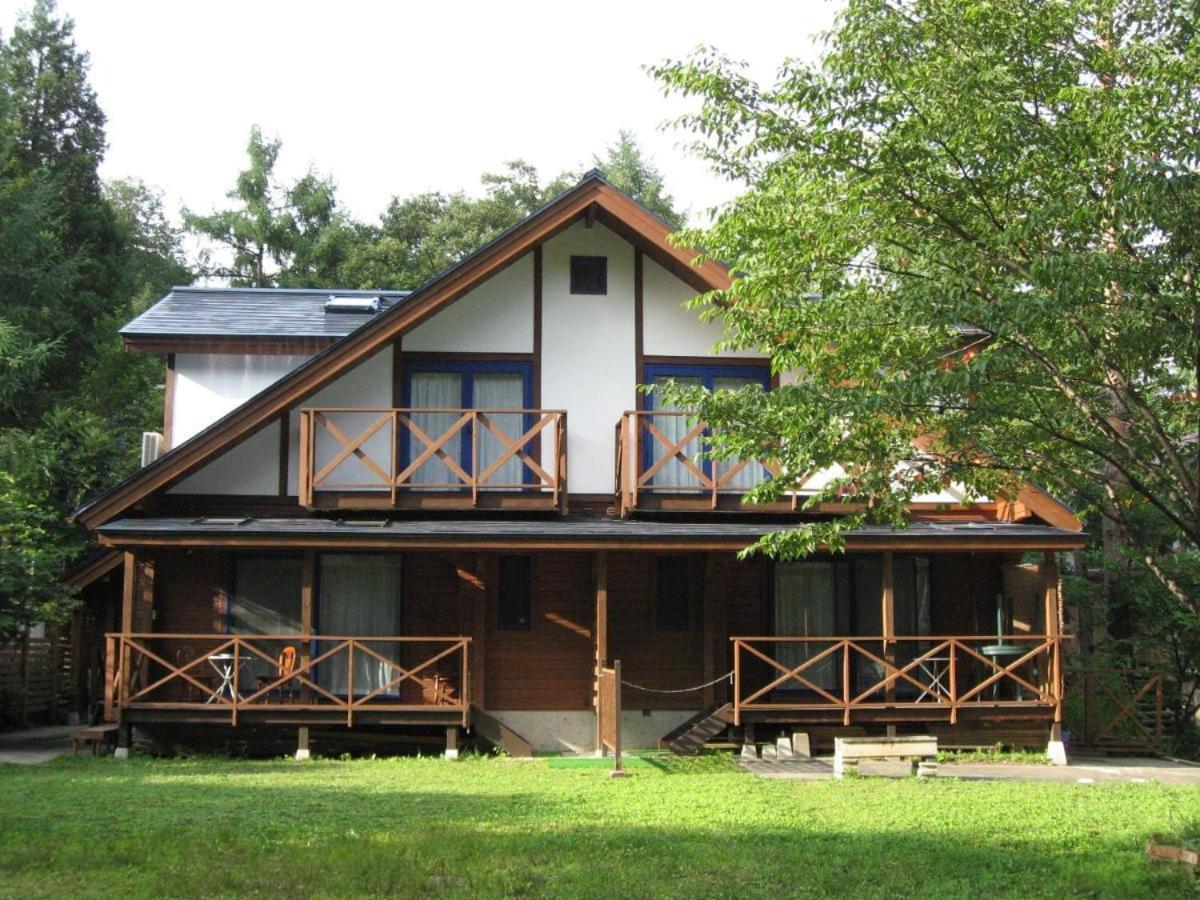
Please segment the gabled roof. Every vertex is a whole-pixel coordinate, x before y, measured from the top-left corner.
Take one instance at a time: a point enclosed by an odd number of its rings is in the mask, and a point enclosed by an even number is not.
[[[345,336],[373,318],[371,313],[326,312],[325,305],[332,294],[341,297],[381,298],[388,308],[410,296],[411,291],[378,291],[314,289],[235,288],[176,286],[164,297],[121,329],[127,348],[136,349],[151,343],[177,338],[323,338],[331,340]]]
[[[115,517],[155,491],[173,483],[269,423],[283,411],[376,352],[397,336],[421,322],[583,217],[594,218],[641,249],[650,257],[700,292],[727,288],[732,283],[726,268],[710,259],[695,265],[696,252],[674,246],[667,239],[671,229],[659,218],[609,183],[595,169],[584,176],[581,181],[455,265],[430,280],[406,298],[330,346],[205,429],[77,510],[73,517],[90,530]]]

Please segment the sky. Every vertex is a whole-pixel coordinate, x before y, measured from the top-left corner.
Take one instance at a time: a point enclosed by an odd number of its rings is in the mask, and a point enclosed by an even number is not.
[[[684,149],[685,134],[661,130],[664,121],[690,107],[667,97],[641,68],[707,44],[750,64],[753,77],[768,83],[784,58],[816,59],[818,34],[831,26],[836,7],[824,0],[663,3],[614,0],[596,5],[550,2],[312,2],[261,0],[59,0],[59,10],[75,19],[77,45],[91,55],[91,79],[106,115],[109,149],[101,173],[107,179],[136,176],[164,191],[167,209],[176,214],[181,204],[201,213],[219,207],[245,161],[245,145],[252,124],[283,141],[277,172],[293,179],[311,166],[337,180],[340,200],[357,218],[374,222],[390,198],[430,190],[479,192],[479,175],[517,157],[529,160],[546,180],[564,169],[583,169],[623,128],[631,130],[659,167],[679,207],[701,219],[705,210],[736,195],[735,187],[716,178]],[[29,0],[0,0],[0,31],[6,36]]]

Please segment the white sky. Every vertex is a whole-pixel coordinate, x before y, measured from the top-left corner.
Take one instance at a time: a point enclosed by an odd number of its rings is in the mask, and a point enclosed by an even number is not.
[[[164,190],[171,213],[184,203],[199,212],[218,206],[245,160],[244,145],[253,122],[284,141],[278,171],[291,178],[312,165],[337,180],[341,200],[357,218],[374,221],[390,197],[428,190],[478,189],[478,175],[518,156],[528,160],[547,178],[566,168],[584,167],[623,128],[631,129],[659,166],[679,206],[697,215],[734,193],[680,148],[684,135],[659,131],[663,121],[685,107],[666,98],[640,66],[685,54],[702,42],[751,63],[754,76],[768,82],[784,57],[815,58],[814,34],[830,27],[836,6],[823,0],[664,3],[615,1],[586,6],[561,2],[269,2],[265,0],[60,0],[60,10],[75,19],[77,44],[91,54],[91,77],[108,120],[109,151],[101,174],[108,178],[135,175]],[[5,37],[28,0],[0,0],[0,27]]]

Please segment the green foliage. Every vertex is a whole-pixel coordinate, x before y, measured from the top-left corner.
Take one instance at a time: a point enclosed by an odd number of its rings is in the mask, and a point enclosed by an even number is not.
[[[401,289],[418,287],[521,220],[579,180],[579,173],[565,172],[543,185],[535,167],[523,160],[510,161],[501,172],[485,173],[481,178],[483,193],[476,197],[461,191],[449,194],[434,192],[392,199],[378,226],[359,226],[339,275],[342,286]],[[594,163],[615,186],[629,194],[674,227],[682,226],[683,216],[674,209],[672,198],[666,193],[661,175],[651,161],[645,157],[630,132],[621,131],[617,141]]]
[[[674,199],[667,193],[662,175],[652,161],[646,158],[631,131],[621,130],[615,143],[608,147],[603,157],[595,155],[594,162],[610,183],[636,199],[644,206],[664,220],[673,229],[679,229],[685,224],[684,216],[674,208]]]
[[[1200,484],[1193,435],[1200,420],[1200,307],[1194,290],[1200,196],[1195,139],[1200,127],[1200,55],[1194,8],[1139,0],[1003,0],[850,0],[818,65],[788,63],[772,87],[755,84],[742,66],[708,50],[653,70],[668,90],[698,99],[700,108],[680,120],[717,171],[748,188],[705,233],[682,233],[680,242],[705,248],[742,275],[730,291],[703,299],[708,315],[725,317],[732,347],[770,352],[775,372],[803,372],[801,383],[765,394],[751,390],[729,397],[677,396],[697,405],[718,434],[716,455],[774,454],[796,476],[839,463],[853,470],[811,499],[810,505],[840,499],[864,504],[862,513],[764,540],[759,548],[783,555],[805,554],[868,519],[903,526],[905,503],[931,487],[957,482],[972,496],[1012,495],[1022,478],[1126,527],[1140,514],[1158,517],[1176,542],[1200,543]],[[1137,560],[1181,606],[1200,609],[1200,594],[1162,574],[1157,547],[1137,547]],[[758,489],[762,500],[795,486],[781,477]]]
[[[64,572],[81,558],[88,542],[80,529],[67,524],[66,516],[86,498],[104,486],[113,475],[112,465],[119,456],[114,436],[103,419],[81,409],[63,407],[50,412],[36,430],[9,429],[0,433],[0,636],[11,636],[29,623],[62,621],[73,605],[72,593],[61,584]]]
[[[104,149],[104,118],[88,80],[88,56],[74,46],[72,20],[56,16],[53,2],[39,0],[0,50],[0,634],[13,633],[29,623],[61,621],[75,602],[61,584],[62,576],[87,550],[83,531],[66,524],[66,516],[89,496],[128,472],[136,461],[139,432],[161,420],[161,360],[122,352],[117,328],[174,284],[191,280],[182,263],[178,234],[164,215],[159,194],[137,181],[101,185],[97,172]]]
[[[5,895],[238,896],[242,895],[535,897],[764,896],[1193,896],[1195,880],[1173,867],[1148,865],[1143,847],[1153,834],[1193,826],[1200,812],[1198,789],[1147,784],[1093,785],[867,778],[809,783],[764,779],[721,767],[638,768],[618,782],[598,768],[552,769],[545,761],[408,759],[337,761],[130,760],[124,763],[79,758],[37,766],[0,767],[0,893]]]
[[[237,175],[235,186],[227,195],[236,207],[202,216],[185,209],[182,216],[187,230],[217,245],[218,253],[208,246],[201,253],[201,271],[207,276],[226,279],[233,285],[259,287],[328,285],[343,254],[345,242],[351,232],[338,210],[334,182],[311,171],[290,185],[281,184],[273,173],[282,143],[277,139],[266,139],[257,125],[253,127],[247,146],[248,167]]]
[[[56,399],[74,392],[74,383],[85,365],[96,321],[115,306],[115,284],[122,261],[113,215],[102,197],[97,168],[105,146],[104,118],[87,78],[88,56],[74,46],[72,20],[56,17],[52,0],[38,0],[29,14],[22,16],[8,41],[0,45],[0,316],[23,332],[23,339],[35,345],[55,344],[60,351],[46,362],[40,391],[27,393],[24,404],[0,421],[27,424],[37,419]]]

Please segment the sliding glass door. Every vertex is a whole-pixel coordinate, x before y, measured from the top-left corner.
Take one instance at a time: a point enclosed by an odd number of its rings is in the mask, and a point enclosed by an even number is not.
[[[672,445],[678,445],[694,427],[686,415],[667,415],[680,410],[663,399],[662,390],[669,381],[684,386],[702,387],[712,392],[737,390],[755,384],[767,389],[769,385],[769,372],[766,367],[740,366],[701,366],[654,364],[645,366],[646,377],[652,389],[647,399],[647,409],[665,414],[651,416],[651,425]],[[724,489],[732,491],[747,490],[763,480],[766,474],[761,465],[752,461],[741,467],[738,459],[712,461],[695,459],[703,449],[704,435],[698,435],[679,448],[678,452],[693,462],[705,478],[720,481]],[[656,487],[685,490],[701,488],[702,481],[697,471],[678,458],[662,441],[647,436],[640,438],[645,449],[644,467],[653,467],[665,456],[671,456],[656,472],[650,483]]]
[[[401,570],[399,557],[371,555],[326,554],[321,556],[317,619],[317,633],[334,637],[400,636],[401,632]],[[353,668],[353,695],[361,696],[383,687],[398,674],[388,664],[366,653],[356,653]],[[317,666],[318,683],[332,693],[342,696],[350,694],[350,671],[348,655],[343,651]],[[399,645],[393,642],[366,643],[368,648],[389,661],[400,663]],[[315,655],[326,652],[335,646],[336,641],[319,641]]]
[[[773,605],[774,633],[778,636],[811,637],[833,636],[865,638],[858,643],[867,651],[883,659],[882,628],[882,558],[876,554],[835,559],[782,562],[775,564]],[[893,559],[893,600],[895,615],[895,635],[919,636],[931,634],[931,611],[928,557],[896,554]],[[794,669],[830,646],[828,642],[777,642],[775,660]],[[801,674],[822,688],[830,689],[841,684],[841,654],[836,652]],[[864,688],[883,679],[883,666],[856,652],[852,666],[853,688]],[[912,659],[926,647],[921,641],[900,641],[893,648],[899,665]],[[916,688],[902,679],[894,691],[901,696]],[[780,688],[803,689],[797,681]]]
[[[415,362],[405,372],[405,406],[417,410],[411,415],[414,423],[434,445],[460,418],[462,409],[520,410],[532,407],[532,367],[529,363],[511,362],[463,361],[459,362]],[[468,423],[440,445],[440,454],[431,455],[410,478],[412,484],[433,489],[457,489],[466,486],[442,454],[468,474],[476,464],[478,474],[483,474],[507,452],[506,443],[515,443],[532,424],[531,417],[517,412],[501,412],[488,415],[490,426],[481,422],[474,432]],[[528,483],[532,474],[516,456],[509,456],[487,479],[484,489],[501,489]],[[427,440],[410,431],[401,449],[405,468],[421,457],[428,447]]]

